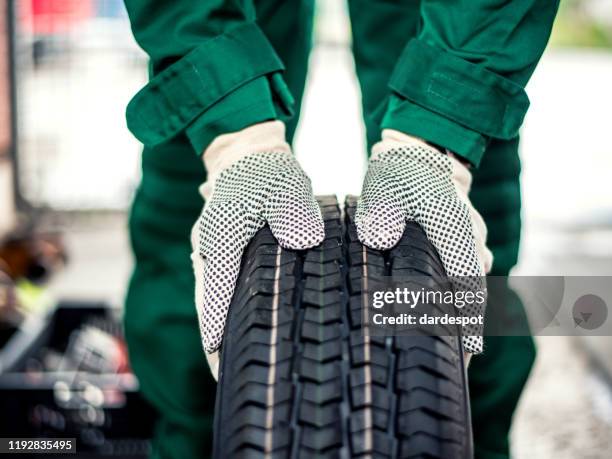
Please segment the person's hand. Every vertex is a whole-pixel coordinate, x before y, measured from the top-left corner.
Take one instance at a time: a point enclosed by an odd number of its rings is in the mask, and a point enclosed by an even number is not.
[[[209,178],[201,190],[206,202],[201,215],[192,230],[192,258],[196,282],[196,302],[204,348],[209,354],[218,350],[222,342],[228,309],[233,295],[244,249],[255,234],[267,223],[281,246],[288,249],[306,249],[320,244],[324,238],[324,224],[318,204],[313,195],[310,181],[295,159],[284,139],[284,125],[279,122],[271,122],[251,127],[237,133],[221,136],[205,152],[204,159]],[[216,371],[217,358],[214,354],[209,360],[214,375]]]
[[[467,288],[480,288],[484,282],[483,276],[491,269],[492,255],[486,246],[486,228],[482,218],[469,202],[468,194],[471,183],[471,175],[468,168],[454,157],[441,152],[420,140],[392,130],[384,130],[382,141],[374,146],[358,204],[355,218],[359,240],[366,246],[379,250],[387,250],[396,245],[401,238],[408,220],[416,221],[421,225],[431,243],[436,247],[449,278],[464,279]],[[473,327],[463,338],[464,349],[470,353],[482,353],[483,344],[481,327]],[[465,314],[469,316],[475,312],[466,309]]]

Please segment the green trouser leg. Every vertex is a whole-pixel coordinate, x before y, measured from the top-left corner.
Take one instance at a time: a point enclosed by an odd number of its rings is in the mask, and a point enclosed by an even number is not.
[[[516,336],[485,336],[485,351],[482,355],[473,358],[469,368],[470,395],[476,459],[504,459],[510,456],[509,434],[513,415],[535,358],[535,344],[529,333],[527,320],[522,303],[506,286],[501,286],[504,302],[488,302],[485,325],[485,335],[493,325],[514,324],[507,334]],[[479,167],[475,172],[471,195],[472,202],[482,215],[489,231],[488,242],[494,256],[494,264],[491,275],[504,277],[517,262],[521,228],[520,163],[518,153],[518,138],[508,141],[491,141]]]
[[[452,102],[446,108],[433,105],[421,94],[413,94],[413,88],[406,88],[402,79],[415,80],[420,72],[419,59],[430,65],[429,85],[414,84],[423,91],[435,89],[442,93],[451,89],[435,86],[442,81],[446,83],[444,72],[449,72],[448,78],[455,78],[464,71],[465,63],[443,62],[436,67],[411,46],[412,38],[425,37],[425,43],[452,44],[455,39],[473,48],[468,51],[494,69],[506,68],[505,76],[510,75],[523,85],[533,70],[542,51],[556,7],[555,2],[518,1],[497,3],[509,5],[496,14],[497,27],[513,30],[520,41],[499,46],[504,51],[497,60],[492,55],[497,42],[490,37],[498,31],[479,26],[478,31],[470,32],[469,24],[480,24],[478,8],[495,3],[491,1],[451,2],[465,9],[458,15],[449,1],[393,1],[349,0],[356,68],[362,92],[363,115],[367,130],[368,148],[380,138],[381,128],[393,128],[416,135],[449,148],[457,145],[464,156],[481,166],[474,172],[471,200],[483,217],[489,230],[489,245],[495,257],[492,275],[507,275],[517,260],[521,227],[520,167],[518,152],[517,117],[522,120],[522,113],[514,113],[513,126],[496,126],[497,131],[489,131],[470,119],[459,119]],[[513,414],[535,357],[535,346],[527,331],[522,336],[502,337],[485,336],[485,353],[473,359],[469,372],[476,458],[509,458],[508,436]],[[495,321],[496,309],[513,318],[515,325],[526,331],[528,326],[523,307],[518,297],[506,293],[504,304],[490,304],[487,315]],[[474,90],[468,77],[464,88],[461,83],[451,88],[454,93],[467,97],[466,91]],[[520,109],[523,100],[518,90],[518,101],[509,99],[506,104],[511,113]],[[469,100],[457,106],[469,113]],[[519,17],[526,17],[525,25],[512,24]],[[449,18],[444,18],[444,8],[448,6]],[[506,137],[490,139],[490,133]],[[490,70],[474,69],[485,75]],[[455,16],[462,16],[459,24],[454,21]],[[497,108],[494,103],[490,114],[495,114]],[[534,38],[535,42],[523,39],[527,36]],[[494,82],[506,88],[506,82]]]
[[[194,151],[197,141],[182,134],[168,141],[145,148],[142,159],[142,181],[135,198],[130,219],[130,233],[136,263],[129,287],[124,320],[132,367],[140,382],[142,393],[160,413],[153,444],[153,458],[204,458],[209,456],[212,444],[212,424],[216,385],[210,375],[202,349],[194,303],[194,282],[190,259],[189,231],[201,212],[203,202],[197,187],[206,179],[202,163]],[[295,98],[295,109],[299,110],[311,41],[312,5],[310,1],[302,2],[302,9],[282,0],[255,1],[259,26],[287,67],[283,77]],[[224,102],[200,116],[213,121],[204,128],[204,138],[210,137],[217,130],[240,128],[240,123],[249,120],[241,115],[214,123],[221,109],[230,113],[241,106],[239,102],[234,108],[226,96]],[[269,116],[270,100],[261,105],[261,112],[253,111],[254,120],[262,120]],[[151,51],[153,75],[157,73],[162,59]],[[296,120],[288,121],[288,139],[293,136]],[[142,27],[134,15],[132,10],[133,28]],[[160,43],[148,47],[155,50],[169,44]],[[212,21],[210,26],[221,27],[217,22]],[[263,98],[270,94],[264,91]]]

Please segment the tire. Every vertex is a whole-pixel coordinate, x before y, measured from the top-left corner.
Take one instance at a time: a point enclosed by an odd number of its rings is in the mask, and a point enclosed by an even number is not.
[[[356,198],[347,197],[344,223],[335,197],[323,197],[319,199],[325,222],[326,239],[319,247],[301,252],[281,249],[267,227],[261,230],[247,248],[236,291],[230,310],[222,349],[215,415],[214,458],[462,458],[472,458],[471,426],[468,396],[461,341],[458,337],[417,336],[363,337],[361,327],[361,286],[364,275],[408,275],[417,271],[420,276],[444,272],[439,257],[418,225],[409,223],[400,243],[390,251],[380,252],[364,248],[358,241],[353,220]]]

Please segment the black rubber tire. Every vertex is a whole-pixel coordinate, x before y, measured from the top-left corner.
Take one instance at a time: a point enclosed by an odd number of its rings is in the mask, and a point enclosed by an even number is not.
[[[267,227],[261,230],[247,248],[236,292],[231,306],[222,349],[215,417],[214,458],[461,458],[472,458],[471,422],[461,340],[457,337],[408,336],[394,337],[363,337],[361,327],[361,288],[363,275],[426,275],[434,277],[444,272],[439,257],[417,224],[409,224],[400,243],[387,253],[366,249],[358,242],[353,221],[355,198],[347,198],[344,223],[335,197],[323,197],[318,199],[325,219],[326,238],[322,246],[302,252],[281,249]]]

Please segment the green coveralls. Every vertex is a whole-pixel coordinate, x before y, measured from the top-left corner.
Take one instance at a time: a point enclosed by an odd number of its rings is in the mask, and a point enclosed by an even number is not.
[[[136,263],[127,298],[125,324],[132,365],[145,395],[160,412],[153,456],[167,458],[205,458],[210,452],[215,384],[209,374],[201,344],[194,305],[189,233],[204,204],[197,190],[206,177],[199,155],[215,136],[270,119],[286,120],[291,141],[299,112],[311,42],[314,0],[125,0],[136,39],[150,57],[150,82],[134,97],[127,110],[128,127],[145,146],[142,161],[143,176],[131,213],[130,230]],[[465,157],[476,166],[471,201],[484,217],[489,231],[489,245],[495,257],[492,275],[506,275],[517,260],[520,232],[520,205],[518,132],[529,103],[524,88],[547,43],[558,0],[349,0],[355,61],[362,92],[364,114],[369,146],[380,138],[380,128],[393,128],[439,144]],[[508,437],[511,419],[536,353],[530,336],[485,337],[485,354],[474,358],[469,370],[476,453],[477,458],[508,458]],[[518,300],[489,305],[488,316],[498,307],[519,322],[526,322],[521,304]]]

